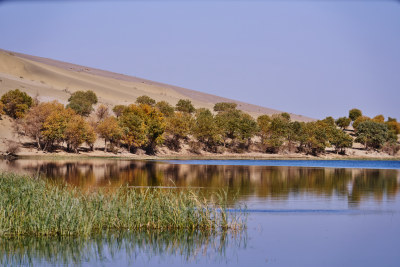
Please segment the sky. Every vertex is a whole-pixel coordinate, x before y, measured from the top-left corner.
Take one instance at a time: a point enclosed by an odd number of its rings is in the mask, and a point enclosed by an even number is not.
[[[330,116],[336,118],[347,115],[350,108],[360,108],[366,116],[384,115],[400,119],[400,1],[261,1],[104,1],[0,1],[0,48],[140,77],[247,102],[267,107],[320,119]]]

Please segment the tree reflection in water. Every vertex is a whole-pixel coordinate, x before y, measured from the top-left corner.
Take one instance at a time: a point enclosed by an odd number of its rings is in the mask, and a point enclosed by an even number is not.
[[[398,194],[400,177],[399,170],[379,169],[354,169],[332,168],[292,167],[244,166],[203,165],[172,164],[144,161],[116,160],[92,159],[88,160],[59,160],[55,161],[41,160],[17,160],[10,164],[0,161],[0,168],[12,171],[24,171],[34,175],[41,175],[58,182],[66,182],[86,190],[106,186],[116,187],[124,185],[147,187],[152,186],[175,186],[181,188],[201,188],[206,194],[222,189],[228,190],[231,201],[245,201],[252,196],[265,199],[288,199],[290,195],[299,194],[306,194],[325,197],[336,196],[340,198],[346,198],[350,206],[356,206],[360,203],[372,197],[378,201],[384,198],[392,199]],[[238,191],[238,197],[234,198]]]

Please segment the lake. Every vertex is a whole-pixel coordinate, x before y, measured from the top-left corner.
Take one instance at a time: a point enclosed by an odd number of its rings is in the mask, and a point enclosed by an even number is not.
[[[343,161],[271,160],[200,160],[142,161],[103,159],[83,159],[43,160],[22,159],[14,161],[0,161],[0,170],[29,174],[36,177],[40,176],[57,183],[67,183],[89,191],[99,187],[117,187],[127,185],[134,187],[170,187],[179,190],[193,188],[203,193],[206,197],[215,192],[226,190],[230,209],[235,212],[238,206],[247,209],[247,229],[237,232],[200,232],[190,233],[182,231],[174,232],[122,232],[100,235],[89,239],[73,238],[25,238],[8,240],[0,239],[0,263],[7,265],[43,265],[122,266],[126,265],[143,266],[193,266],[197,265],[222,266],[398,266],[400,261],[398,250],[400,246],[400,161]]]

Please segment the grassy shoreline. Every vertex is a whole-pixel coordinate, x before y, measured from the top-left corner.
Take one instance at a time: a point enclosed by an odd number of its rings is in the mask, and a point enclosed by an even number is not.
[[[191,230],[210,231],[222,229],[241,229],[245,224],[233,214],[229,214],[226,210],[223,195],[216,195],[213,201],[209,201],[193,190],[159,189],[134,189],[126,187],[122,187],[111,193],[100,190],[88,193],[84,193],[78,189],[67,186],[58,186],[40,179],[36,180],[30,177],[9,173],[0,173],[0,236],[12,237],[17,236],[88,236],[106,231],[128,229],[132,231],[139,230]]]

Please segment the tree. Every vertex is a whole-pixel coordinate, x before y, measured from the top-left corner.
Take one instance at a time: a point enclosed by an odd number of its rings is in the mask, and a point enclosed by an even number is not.
[[[353,144],[353,138],[341,130],[338,129],[334,127],[334,128],[331,129],[331,132],[329,138],[329,142],[335,147],[335,151],[338,153],[345,154],[345,149],[347,148],[351,148]]]
[[[218,112],[218,113],[215,117],[215,122],[218,127],[221,131],[221,137],[225,146],[227,146],[227,139],[232,139],[232,145],[236,145],[234,143],[239,136],[239,128],[241,113],[241,111],[234,109],[226,109],[226,110]]]
[[[372,119],[372,120],[379,123],[384,123],[385,119],[383,115],[378,115],[376,116]]]
[[[123,133],[123,132],[119,124],[117,119],[114,117],[109,117],[101,121],[97,127],[97,131],[100,137],[104,139],[105,143],[105,152],[107,152],[107,142],[109,142],[111,146],[118,145],[118,144],[122,137]]]
[[[322,121],[317,121],[315,122],[311,122],[305,123],[299,138],[300,144],[300,149],[305,151],[308,154],[317,155],[325,151],[325,149],[329,144],[329,139],[328,135],[329,127],[327,123]]]
[[[335,122],[338,127],[339,127],[343,130],[347,128],[350,124],[351,123],[351,119],[347,117],[341,117],[339,118],[335,121]]]
[[[166,122],[166,133],[172,136],[172,137],[169,142],[169,147],[175,150],[175,151],[179,151],[181,147],[180,143],[182,139],[187,139],[194,124],[194,120],[192,116],[190,114],[182,112],[177,112],[173,115],[175,116],[167,117]]]
[[[89,147],[91,151],[94,151],[94,144],[97,138],[97,136],[94,128],[90,123],[86,123],[85,127],[86,127],[85,131],[86,135],[85,138],[85,142]]]
[[[78,114],[82,116],[88,116],[93,110],[93,105],[97,104],[98,100],[96,95],[93,91],[89,90],[90,91],[77,91],[72,94],[69,99],[68,98],[69,103],[66,107],[72,109]]]
[[[287,143],[287,147],[290,152],[295,152],[296,145],[295,145],[298,141],[299,143],[301,133],[303,128],[304,123],[302,122],[295,121],[293,122],[289,122],[289,126],[286,135]]]
[[[361,116],[357,118],[353,123],[353,127],[355,130],[356,132],[358,128],[358,126],[359,124],[365,121],[367,121],[372,120],[369,117],[365,116]]]
[[[193,134],[197,140],[205,145],[207,150],[214,151],[218,143],[221,139],[221,133],[219,128],[216,123],[216,121],[211,111],[207,109],[202,108],[197,110],[196,114],[195,123],[193,127]]]
[[[161,102],[157,102],[155,106],[157,107],[160,112],[165,116],[163,117],[170,117],[174,115],[174,110],[175,110],[173,106],[171,106],[168,102],[164,101],[159,101]]]
[[[108,107],[103,104],[101,104],[97,109],[96,111],[96,115],[98,119],[98,121],[101,121],[110,116]]]
[[[354,122],[357,118],[362,116],[362,114],[361,110],[354,108],[350,110],[349,113],[349,118]]]
[[[43,129],[42,133],[45,144],[44,150],[53,149],[54,144],[62,142],[65,140],[65,134],[68,124],[69,120],[75,115],[76,115],[75,111],[70,108],[67,108],[60,111],[54,111],[48,116],[46,120],[43,124]]]
[[[400,134],[400,123],[397,122],[397,119],[393,118],[391,118],[389,117],[387,121],[388,122],[385,122],[389,130],[390,131],[394,132],[396,135]]]
[[[117,118],[118,118],[122,115],[124,111],[127,107],[128,106],[122,105],[117,105],[112,108],[114,109],[112,109]]]
[[[270,117],[266,115],[260,116],[257,120],[259,128],[259,136],[260,134],[262,144],[264,145],[267,152],[273,153],[277,153],[289,136],[293,136],[290,133],[290,115],[289,117],[285,115],[279,114],[275,114]]]
[[[20,125],[22,130],[22,134],[31,138],[36,142],[38,150],[42,148],[43,139],[44,123],[53,112],[58,113],[63,112],[64,106],[60,103],[56,101],[48,102],[41,103],[31,108],[23,119],[16,121],[16,123]]]
[[[175,109],[178,111],[185,112],[190,114],[194,112],[195,110],[195,109],[192,103],[189,99],[183,100],[185,99],[180,99],[176,105]]]
[[[371,148],[375,148],[377,149],[381,147],[387,141],[389,136],[388,134],[388,130],[387,125],[373,121],[369,120],[360,123],[357,128],[356,137],[356,142],[358,142],[364,144],[366,149]]]
[[[259,131],[258,133],[261,138],[261,143],[264,144],[269,136],[269,129],[271,121],[271,117],[267,115],[262,115],[257,118],[257,122]]]
[[[89,126],[85,121],[82,116],[81,116],[77,114],[73,114],[67,121],[64,133],[64,139],[67,144],[67,149],[68,151],[72,151],[76,153],[78,153],[78,149],[80,145],[84,143],[87,139],[88,141]]]
[[[224,102],[220,102],[215,104],[213,110],[216,112],[222,112],[231,110],[235,110],[237,106],[237,104],[236,103]]]
[[[219,112],[215,117],[216,124],[220,128],[221,132],[221,136],[226,147],[228,138],[232,139],[232,146],[238,145],[242,148],[248,148],[251,139],[257,131],[257,124],[255,120],[248,114],[236,109],[236,103],[229,103],[221,102],[223,103],[218,103],[214,106],[214,110]]]
[[[132,149],[136,149],[146,143],[146,126],[144,120],[137,110],[130,105],[127,109],[126,108],[119,118],[119,123],[123,133],[122,140],[128,147],[128,150],[132,152]]]
[[[157,109],[146,104],[142,104],[139,106],[131,104],[125,109],[119,120],[123,131],[123,141],[128,145],[129,151],[133,148],[143,147],[148,154],[153,154],[157,145],[163,143],[163,135],[165,128],[165,122],[161,112]]]
[[[250,144],[251,138],[255,135],[258,130],[257,123],[253,118],[252,116],[246,113],[241,112],[240,120],[239,121],[239,125],[238,138],[240,146],[244,146],[247,149]]]
[[[325,118],[326,119],[321,120],[327,124],[327,125],[332,126],[334,127],[335,125],[335,121],[333,117],[329,116]]]
[[[162,144],[164,141],[163,136],[165,129],[165,120],[161,112],[157,109],[147,105],[142,105],[141,107],[145,115],[146,133],[147,141],[144,148],[148,154],[154,154],[156,151],[156,146]]]
[[[290,121],[291,118],[289,113],[285,112],[284,112],[280,114],[280,116],[289,121]]]
[[[141,105],[139,104],[144,104],[154,107],[154,106],[156,103],[156,101],[148,96],[147,95],[143,95],[139,97],[136,100],[136,104]]]
[[[15,119],[24,117],[25,114],[32,105],[33,101],[31,97],[24,92],[23,92],[18,89],[13,90],[9,91],[2,96],[0,101],[3,103],[3,109],[6,114]]]

